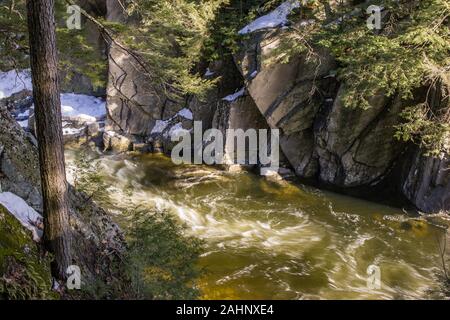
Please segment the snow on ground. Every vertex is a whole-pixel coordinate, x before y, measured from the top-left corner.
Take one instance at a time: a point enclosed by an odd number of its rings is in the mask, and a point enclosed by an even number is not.
[[[73,127],[71,126],[70,121],[80,123],[89,124],[102,121],[106,118],[106,102],[102,99],[92,96],[70,93],[63,93],[61,96],[61,102],[62,118],[66,123],[63,128],[63,135],[68,135],[68,136],[81,134],[84,128],[78,128],[78,124]]]
[[[106,115],[106,104],[104,100],[91,96],[81,94],[67,93],[61,94],[62,114],[63,118],[67,118],[76,120],[77,119],[87,122],[96,122],[96,120],[102,120]]]
[[[232,102],[234,101],[245,94],[245,87],[242,88],[242,89],[235,93],[227,96],[222,99],[223,100],[230,102]]]
[[[300,7],[300,1],[296,0],[288,0],[283,3],[279,6],[273,11],[266,15],[260,17],[255,20],[249,24],[239,31],[239,34],[244,35],[261,29],[274,28],[286,25],[288,21],[287,17],[291,13],[293,9]]]
[[[30,115],[30,109],[25,110],[24,112],[17,115],[17,118],[28,118]]]
[[[12,95],[25,89],[30,90],[32,89],[31,75],[29,70],[15,71],[17,70],[11,70],[7,72],[0,72],[0,99],[6,98]]]
[[[61,106],[62,118],[64,121],[63,135],[71,135],[80,134],[84,128],[76,128],[79,126],[71,127],[70,120],[79,124],[91,124],[105,119],[106,115],[106,102],[102,99],[92,96],[82,94],[66,93],[61,93]],[[26,120],[20,119],[19,123],[22,127],[27,128],[28,124]]]
[[[0,204],[4,206],[24,227],[32,232],[34,241],[39,242],[42,236],[42,231],[37,226],[42,224],[43,217],[32,208],[21,198],[14,194],[10,192],[2,192],[0,195]]]
[[[165,120],[156,120],[156,123],[151,132],[151,134],[156,134],[161,133],[166,130],[167,127],[172,124],[177,117],[180,116],[188,120],[193,120],[193,116],[192,111],[187,108],[184,108],[181,110],[174,116],[169,119]],[[173,128],[178,125],[178,123],[169,129],[171,132]]]
[[[67,93],[61,93],[61,102],[62,118],[65,120],[71,120],[79,122],[91,123],[102,120],[106,117],[106,104],[104,100],[99,98],[83,94]],[[29,70],[16,71],[15,69],[7,72],[0,72],[0,99],[7,98],[23,89],[32,90],[31,74]],[[27,110],[16,117],[20,126],[25,128],[29,125],[27,120],[30,115],[30,111]]]
[[[29,122],[27,118],[26,120],[20,121],[18,121],[19,126],[25,129],[28,128],[28,124]]]

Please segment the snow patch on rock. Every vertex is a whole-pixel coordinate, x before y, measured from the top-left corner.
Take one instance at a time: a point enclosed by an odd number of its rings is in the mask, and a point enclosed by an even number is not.
[[[296,0],[288,0],[283,3],[274,10],[268,14],[260,17],[255,20],[240,30],[239,33],[240,35],[244,35],[258,30],[271,28],[282,27],[286,25],[288,21],[288,17],[291,12],[296,8],[300,7],[300,1]]]
[[[27,118],[26,120],[20,121],[18,121],[19,126],[25,129],[28,128],[28,124],[29,122]]]
[[[245,93],[245,87],[242,88],[242,89],[235,93],[227,96],[222,99],[222,100],[230,102],[232,102],[236,100],[240,97],[242,97]]]
[[[211,71],[210,68],[207,68],[207,69],[204,75],[206,77],[211,77],[215,75],[215,72]]]
[[[43,217],[38,213],[31,207],[21,198],[14,194],[10,192],[2,192],[0,195],[0,204],[4,206],[24,227],[32,232],[33,236],[33,240],[36,242],[40,242],[43,233],[39,226],[42,225]]]
[[[160,133],[161,133],[166,129],[169,124],[169,120],[157,120],[156,123],[151,132],[151,134]]]
[[[181,133],[189,130],[184,129],[181,122],[177,123],[173,126],[170,129],[165,135],[167,137],[172,137],[176,136]]]
[[[183,108],[183,109],[179,111],[176,115],[166,120],[156,120],[156,123],[151,132],[151,134],[159,134],[164,132],[167,128],[173,124],[174,124],[171,128],[170,129],[171,132],[173,128],[179,124],[174,122],[180,119],[178,118],[181,117],[188,120],[193,120],[193,115],[192,111],[187,108]]]
[[[193,120],[193,115],[191,111],[192,110],[190,110],[186,108],[183,109],[178,112],[178,116],[179,114],[180,116],[185,118],[189,120]]]

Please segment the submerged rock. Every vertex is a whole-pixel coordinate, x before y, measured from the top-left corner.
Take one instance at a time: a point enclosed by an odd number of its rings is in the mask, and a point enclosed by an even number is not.
[[[105,151],[112,151],[120,153],[123,152],[131,151],[133,146],[132,140],[131,137],[128,137],[124,136],[112,131],[105,131],[103,135],[104,152]]]

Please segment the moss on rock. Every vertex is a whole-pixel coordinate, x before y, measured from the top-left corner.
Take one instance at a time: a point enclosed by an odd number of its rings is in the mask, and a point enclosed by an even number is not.
[[[0,299],[55,299],[59,297],[56,293],[51,291],[51,284],[50,261],[49,256],[41,256],[41,251],[38,244],[34,243],[29,233],[21,225],[4,207],[0,205]]]

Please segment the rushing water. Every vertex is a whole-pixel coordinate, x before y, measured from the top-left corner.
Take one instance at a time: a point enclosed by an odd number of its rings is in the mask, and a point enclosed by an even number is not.
[[[192,234],[205,240],[207,244],[207,251],[202,255],[200,263],[207,271],[200,283],[204,299],[390,299],[426,298],[431,297],[428,291],[437,287],[436,273],[441,270],[437,240],[442,234],[440,229],[422,220],[410,219],[398,209],[285,182],[273,182],[249,173],[231,174],[208,166],[175,166],[167,157],[156,155],[139,156],[99,156],[100,169],[111,186],[109,190],[114,201],[118,221],[122,209],[141,204],[169,210],[188,226]],[[381,267],[382,289],[369,289],[367,285],[367,269],[370,264]],[[67,151],[68,164],[72,163],[75,151]]]

